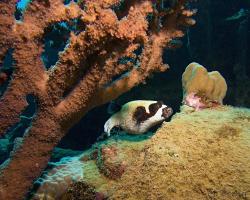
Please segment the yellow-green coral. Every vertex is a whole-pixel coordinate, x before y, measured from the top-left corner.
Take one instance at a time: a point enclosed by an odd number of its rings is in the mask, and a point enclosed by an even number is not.
[[[216,101],[222,104],[222,102],[226,94],[227,89],[227,85],[225,80],[221,74],[217,71],[208,72],[205,67],[197,63],[193,62],[186,67],[185,71],[182,76],[182,83],[184,95],[184,97],[191,93],[197,93],[195,94],[201,93],[205,95],[209,100]]]
[[[218,107],[214,109],[206,109],[196,112],[189,110],[187,106],[183,106],[180,113],[176,114],[171,122],[166,122],[146,144],[144,149],[134,162],[132,162],[123,175],[120,181],[113,185],[112,192],[110,199],[114,200],[123,199],[129,200],[162,199],[176,199],[181,200],[206,199],[223,200],[227,199],[234,200],[245,200],[250,199],[250,123],[249,119],[250,113],[250,109],[242,109],[225,106]]]
[[[181,200],[206,199],[223,200],[227,199],[234,200],[246,200],[250,198],[250,109],[236,108],[228,106],[221,106],[211,109],[205,109],[198,112],[194,112],[187,106],[182,106],[180,113],[175,114],[170,122],[165,122],[161,128],[153,135],[140,135],[132,136],[126,135],[112,136],[105,141],[100,142],[94,145],[91,150],[85,152],[83,156],[89,154],[99,148],[112,147],[117,149],[117,156],[126,162],[126,169],[120,178],[115,180],[111,179],[103,174],[100,170],[96,159],[82,159],[82,180],[88,189],[93,187],[95,191],[108,197],[109,200],[118,200],[122,199],[131,200],[155,200],[176,199]],[[86,193],[85,187],[82,191],[77,188],[71,188],[71,194]],[[54,193],[58,188],[54,182],[46,186],[49,190],[55,188]],[[48,196],[48,193],[39,199],[48,199],[55,200],[55,196]],[[61,174],[65,175],[63,170]]]

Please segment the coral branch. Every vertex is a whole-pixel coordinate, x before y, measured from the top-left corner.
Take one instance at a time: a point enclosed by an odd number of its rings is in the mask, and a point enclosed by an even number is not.
[[[42,36],[43,33],[45,28],[46,28],[51,24],[58,22],[64,21],[68,21],[82,16],[84,12],[80,9],[78,5],[72,2],[69,6],[65,6],[61,0],[56,0],[40,1],[36,0],[38,1],[32,1],[27,9],[27,11],[25,11],[24,16],[23,24],[22,24],[18,27],[22,29],[27,33],[28,32],[27,36],[32,37]],[[35,15],[32,13],[36,13]],[[31,28],[33,28],[32,32]]]
[[[6,130],[9,126],[14,124],[19,121],[19,116],[27,104],[25,99],[27,94],[33,94],[39,97],[43,91],[42,89],[44,88],[42,83],[45,83],[45,72],[43,71],[42,64],[41,59],[40,61],[41,48],[37,47],[37,44],[30,42],[16,48],[14,52],[14,57],[16,61],[16,68],[15,72],[13,76],[13,80],[10,86],[7,90],[4,95],[0,100],[0,104],[1,110],[0,119],[1,123],[0,128],[0,136],[4,134]],[[30,49],[34,49],[31,53]],[[12,106],[5,106],[10,105]],[[32,76],[29,75],[32,74]]]
[[[34,1],[24,16],[24,22],[21,24],[12,24],[12,26],[8,25],[10,30],[7,29],[7,33],[12,30],[8,39],[12,39],[13,34],[16,36],[11,45],[14,49],[14,58],[16,62],[14,76],[13,74],[14,81],[0,100],[0,105],[1,109],[0,118],[1,123],[0,126],[0,136],[4,134],[9,126],[14,124],[19,121],[19,115],[26,105],[25,98],[27,94],[34,94],[39,99],[40,103],[42,100],[48,104],[52,101],[48,100],[45,94],[46,82],[48,78],[44,67],[40,57],[43,50],[41,40],[45,28],[54,22],[73,19],[81,15],[81,11],[74,3],[66,9],[61,1],[53,1],[51,11],[46,16],[45,13],[48,5]],[[37,15],[32,15],[33,11],[37,13]],[[13,17],[8,16],[11,20]],[[43,23],[40,23],[41,19]],[[6,51],[6,48],[2,49]],[[7,105],[13,105],[11,106],[5,106]]]
[[[108,59],[109,62],[115,51],[119,56],[119,51],[126,51],[127,47],[125,43],[123,46],[121,42],[119,50],[115,45],[109,45],[102,51],[98,54],[91,58],[91,56],[88,61],[91,67],[86,73],[84,77],[69,95],[57,106],[56,110],[58,114],[59,118],[63,120],[63,124],[65,125],[65,120],[70,122],[71,124],[77,122],[80,116],[82,116],[86,111],[87,106],[89,101],[96,91],[99,85],[102,81],[104,79],[110,80],[114,74],[107,70],[107,65],[105,68],[105,64]],[[116,44],[116,41],[113,41],[112,44]],[[95,60],[96,56],[100,59]]]
[[[159,71],[160,72],[167,70],[167,66],[163,65],[162,60],[162,53],[163,49],[161,48],[158,40],[156,39],[155,39],[151,42],[154,43],[145,47],[141,58],[141,66],[137,68],[135,68],[130,72],[126,75],[125,75],[120,79],[113,83],[109,86],[105,88],[100,88],[98,92],[95,95],[92,101],[91,100],[93,108],[94,107],[108,102],[118,97],[122,94],[128,91],[137,85],[143,82],[145,82],[146,79],[151,73]],[[160,36],[157,37],[161,38]]]
[[[119,63],[119,59],[121,59],[127,57],[131,58],[135,58],[136,56],[134,53],[134,52],[138,47],[140,45],[136,44],[132,44],[127,47],[127,45],[124,46],[126,47],[121,48],[120,44],[117,49],[115,55],[114,52],[108,60],[107,59],[104,68],[103,66],[104,72],[104,76],[102,76],[102,78],[99,83],[99,87],[103,87],[108,83],[112,81],[112,77],[114,77],[122,74],[127,71],[132,69],[133,67],[133,63],[129,62],[122,64]]]
[[[59,60],[50,73],[50,77],[48,83],[49,91],[50,95],[60,98],[72,88],[81,76],[87,71],[86,62],[87,57],[103,48],[108,39],[109,35],[108,36],[107,31],[115,28],[112,26],[116,20],[114,13],[110,10],[106,10],[98,13],[88,13],[83,16],[83,20],[86,24],[90,23],[86,28],[86,30],[77,36],[71,35],[71,41],[67,49],[60,56]],[[98,19],[93,24],[91,18],[98,14]]]
[[[58,131],[60,130],[56,121],[55,118],[48,113],[39,113],[28,135],[24,137],[24,141],[21,148],[18,149],[11,158],[10,162],[2,172],[0,182],[1,187],[0,190],[0,199],[23,199],[26,192],[30,187],[35,178],[39,176],[41,172],[46,166],[49,160],[52,151],[54,146],[59,142],[62,133]],[[14,160],[15,162],[11,161]]]
[[[2,136],[6,133],[8,126],[9,128],[12,124],[13,125],[19,121],[19,116],[21,112],[27,105],[24,95],[24,91],[23,90],[22,85],[19,84],[19,81],[13,81],[11,85],[10,87],[9,85],[9,90],[5,95],[0,101],[0,106],[1,110],[0,115],[0,119],[1,123],[0,124],[0,137]],[[15,88],[19,88],[21,90],[19,90]],[[5,106],[7,105],[12,105],[10,106]]]
[[[14,22],[14,18],[13,16],[15,9],[15,0],[4,0],[0,2],[0,16],[1,20],[0,21],[0,54],[0,67],[1,67],[2,62],[8,49],[12,47],[13,39],[14,39],[11,28]]]

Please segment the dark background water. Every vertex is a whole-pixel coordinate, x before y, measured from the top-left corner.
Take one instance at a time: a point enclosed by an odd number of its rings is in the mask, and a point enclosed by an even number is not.
[[[121,104],[137,99],[152,100],[163,100],[166,104],[171,106],[177,112],[181,104],[182,96],[181,76],[188,64],[194,61],[199,63],[206,67],[209,71],[216,70],[220,72],[226,80],[228,85],[228,93],[223,103],[236,106],[250,107],[250,58],[250,24],[249,20],[250,14],[250,1],[244,0],[201,0],[196,3],[193,3],[189,6],[198,8],[198,12],[195,17],[197,24],[186,31],[186,36],[182,39],[183,43],[182,47],[176,50],[171,51],[167,50],[164,53],[164,62],[169,64],[171,68],[167,72],[153,75],[147,82],[147,84],[141,85],[124,94],[115,101]],[[63,139],[59,145],[59,147],[81,150],[88,148],[95,142],[97,137],[103,132],[103,126],[105,122],[109,117],[107,110],[107,105],[103,105],[92,110],[76,125],[75,125]],[[69,34],[71,30],[77,32],[78,21],[74,21],[70,24],[64,23],[57,24],[49,28],[47,33],[44,38],[45,48],[42,58],[47,68],[55,64],[58,58],[58,52],[63,50],[68,42]],[[14,125],[10,131],[12,135],[21,136],[29,125],[32,116],[36,109],[36,104],[34,98],[29,95],[28,99],[30,106],[24,111],[23,116],[27,116],[28,118],[23,117],[21,123]],[[6,72],[10,78],[13,71],[12,49],[6,57],[4,66],[0,70]],[[18,9],[15,15],[17,20],[22,20],[22,13]],[[0,88],[0,96],[6,88],[8,84],[3,84]],[[235,16],[235,19],[227,20],[230,16]]]

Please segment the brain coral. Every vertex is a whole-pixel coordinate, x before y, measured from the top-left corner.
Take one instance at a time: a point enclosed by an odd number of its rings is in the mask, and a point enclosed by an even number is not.
[[[221,74],[217,71],[208,72],[206,68],[201,65],[197,63],[193,62],[186,67],[185,71],[182,76],[183,97],[185,98],[188,94],[193,93],[199,94],[200,93],[206,96],[209,100],[216,101],[222,104],[222,102],[226,94],[227,89],[227,85],[225,80]]]

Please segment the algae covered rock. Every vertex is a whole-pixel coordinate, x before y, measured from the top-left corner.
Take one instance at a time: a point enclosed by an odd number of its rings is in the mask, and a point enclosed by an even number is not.
[[[146,145],[143,152],[145,155],[129,166],[121,179],[114,187],[114,192],[110,199],[136,199],[140,200],[147,199],[229,199],[250,199],[250,110],[227,107],[219,107],[216,109],[207,109],[197,112],[193,112],[182,106],[182,112],[175,115],[172,121],[164,124]]]
[[[72,184],[67,191],[61,198],[61,200],[104,200],[106,199],[103,193],[96,192],[94,187],[87,184],[83,182],[78,182],[73,184]]]
[[[101,197],[111,200],[154,200],[179,199],[183,200],[204,199],[228,200],[235,199],[250,200],[250,109],[236,108],[228,106],[221,106],[211,109],[206,109],[195,112],[186,106],[181,106],[181,112],[176,114],[170,122],[165,122],[154,135],[127,136],[129,135],[114,136],[105,141],[96,144],[81,158],[82,166],[82,175],[77,187],[73,187],[69,185],[70,190],[68,190],[62,195],[83,194],[87,191],[89,196],[101,195]],[[125,166],[118,175],[114,177],[117,171],[120,172],[121,166],[121,162]],[[62,197],[53,199],[62,199]]]

